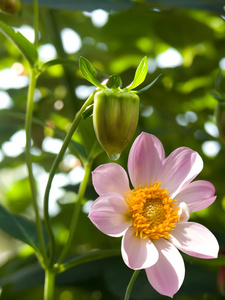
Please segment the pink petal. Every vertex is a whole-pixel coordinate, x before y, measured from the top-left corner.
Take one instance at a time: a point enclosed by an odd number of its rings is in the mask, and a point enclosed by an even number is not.
[[[90,212],[88,216],[92,222],[99,230],[108,235],[115,237],[122,236],[125,232],[130,225],[131,227],[131,221],[128,217],[127,210],[128,212],[128,206],[122,196],[116,193],[108,193],[103,195],[96,199],[91,208]]]
[[[177,200],[178,198],[178,203],[184,202],[189,206],[190,212],[193,212],[201,210],[207,207],[215,201],[216,197],[215,195],[214,197],[215,189],[214,187],[210,182],[202,180],[199,180],[197,181],[192,182],[184,187],[176,196]]]
[[[179,213],[180,219],[179,217],[179,222],[187,222],[189,220],[190,216],[190,211],[187,204],[183,202],[182,201],[179,205]]]
[[[219,249],[218,243],[215,237],[207,228],[200,224],[192,222],[185,223],[178,223],[174,230],[170,233],[171,237],[170,239],[173,244],[179,249],[185,253],[189,255],[201,258],[217,258]]]
[[[156,264],[151,267],[146,269],[147,276],[150,283],[156,291],[163,295],[171,297],[178,291],[180,287],[183,282],[185,273],[185,268],[183,259],[181,255],[177,249],[167,240],[161,239],[153,241],[159,253],[159,258]]]
[[[143,269],[151,266],[155,264],[158,259],[158,252],[153,243],[148,239],[140,239],[142,238],[135,236],[135,231],[131,226],[126,232],[122,240],[121,250],[123,259],[127,266],[132,269]]]
[[[203,167],[203,162],[199,154],[191,149],[186,147],[180,147],[175,150],[168,156],[164,162],[162,171],[161,172],[159,180],[162,182],[162,188],[167,188],[171,198],[174,198],[184,184],[191,182],[201,171]]]
[[[120,165],[113,163],[109,163],[107,164],[101,165],[95,169],[92,173],[92,178],[94,187],[96,191],[99,195],[102,195],[109,192],[114,192],[119,194],[123,196],[124,197],[126,196],[125,192],[129,192],[130,189],[129,184],[129,180],[126,172]]]
[[[128,163],[128,168],[130,177],[134,188],[138,188],[139,183],[144,187],[151,180],[152,184],[153,183],[158,180],[158,174],[160,171],[162,166],[162,162],[165,158],[165,154],[163,146],[159,139],[153,135],[143,132],[137,137],[132,146],[129,154]]]

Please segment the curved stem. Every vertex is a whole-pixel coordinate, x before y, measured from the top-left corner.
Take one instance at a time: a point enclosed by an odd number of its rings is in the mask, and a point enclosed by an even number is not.
[[[124,299],[125,300],[129,300],[130,296],[133,286],[133,285],[137,278],[140,271],[141,270],[135,270],[127,287],[126,293]]]
[[[121,252],[121,250],[119,249],[111,249],[109,250],[99,250],[93,251],[88,253],[74,258],[64,263],[65,264],[57,265],[55,266],[58,273],[61,273],[69,269],[78,265],[93,261],[115,256],[119,256]]]
[[[56,274],[50,270],[47,269],[45,272],[45,277],[44,294],[44,300],[53,300],[54,298],[54,292],[55,280],[55,276]]]
[[[69,236],[67,241],[58,260],[58,264],[60,265],[64,260],[67,254],[74,236],[74,235],[78,221],[79,215],[80,213],[81,203],[84,196],[87,185],[88,179],[91,171],[91,167],[93,162],[93,158],[90,158],[86,164],[85,167],[85,172],[84,177],[80,185],[78,195],[78,199],[76,205],[74,209],[74,213],[73,214],[69,232]]]
[[[46,227],[47,230],[49,235],[50,241],[50,264],[53,264],[54,259],[55,243],[54,235],[51,226],[49,212],[49,195],[52,182],[58,166],[61,161],[63,156],[78,125],[82,117],[82,114],[86,107],[90,105],[93,101],[95,92],[91,94],[91,95],[86,101],[80,110],[77,114],[66,136],[63,144],[59,152],[54,161],[49,174],[48,180],[45,191],[44,200],[44,216]]]
[[[32,168],[31,151],[30,153],[31,147],[31,128],[33,109],[33,100],[34,92],[36,84],[36,80],[37,80],[35,72],[32,68],[30,74],[30,82],[29,86],[27,102],[26,117],[25,129],[26,131],[26,147],[25,151],[26,157],[26,162],[28,171],[28,175],[31,189],[33,206],[34,208],[36,219],[36,225],[40,246],[40,250],[45,260],[46,258],[46,253],[43,234],[42,227],[37,201],[37,192]]]

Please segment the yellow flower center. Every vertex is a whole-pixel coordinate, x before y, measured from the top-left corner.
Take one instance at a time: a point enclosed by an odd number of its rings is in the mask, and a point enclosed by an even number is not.
[[[155,239],[164,238],[168,239],[170,236],[169,232],[175,227],[177,222],[179,218],[179,208],[173,208],[176,204],[176,200],[171,199],[166,189],[160,188],[161,182],[155,182],[152,186],[150,182],[148,187],[143,188],[139,184],[139,189],[135,189],[131,190],[128,194],[127,202],[129,206],[129,213],[132,219],[132,224],[136,231],[136,236],[139,236],[141,238],[146,238]]]

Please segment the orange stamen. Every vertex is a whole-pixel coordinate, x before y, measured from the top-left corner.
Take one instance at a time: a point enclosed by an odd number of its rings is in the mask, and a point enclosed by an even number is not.
[[[177,222],[179,218],[179,208],[173,208],[176,204],[176,200],[171,199],[166,189],[160,188],[161,182],[155,182],[152,186],[150,182],[147,188],[147,183],[144,189],[139,184],[139,188],[131,190],[128,194],[127,202],[129,206],[129,213],[132,218],[132,224],[136,231],[136,235],[143,239],[147,238],[154,239],[164,238],[168,239],[170,236],[169,232],[175,227]]]

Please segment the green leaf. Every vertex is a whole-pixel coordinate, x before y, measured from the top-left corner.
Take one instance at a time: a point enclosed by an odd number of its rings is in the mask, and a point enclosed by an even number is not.
[[[136,71],[134,79],[130,85],[125,88],[129,90],[133,89],[142,83],[145,79],[147,74],[148,68],[148,62],[147,57],[144,57],[140,63]]]
[[[92,65],[86,58],[82,57],[80,57],[79,64],[80,69],[84,77],[90,82],[94,85],[101,88],[104,88],[104,86],[98,81],[97,76],[97,72],[95,68]]]
[[[18,215],[12,214],[6,210],[3,206],[0,205],[0,229],[9,235],[29,245],[35,249],[39,249],[38,235],[37,234],[36,228],[36,224],[33,222],[23,217]]]
[[[37,61],[38,57],[38,56],[37,52],[35,48],[32,43],[29,42],[20,32],[16,32],[10,27],[4,23],[0,21],[0,29],[3,34],[12,41],[17,48],[18,48],[27,60],[32,67]]]
[[[107,87],[111,89],[116,89],[120,87],[121,87],[122,83],[121,79],[119,75],[113,74],[115,75],[111,75],[108,80],[106,84]]]
[[[141,93],[145,91],[151,87],[158,79],[162,74],[159,75],[149,84],[143,88],[135,92],[137,93]]]

